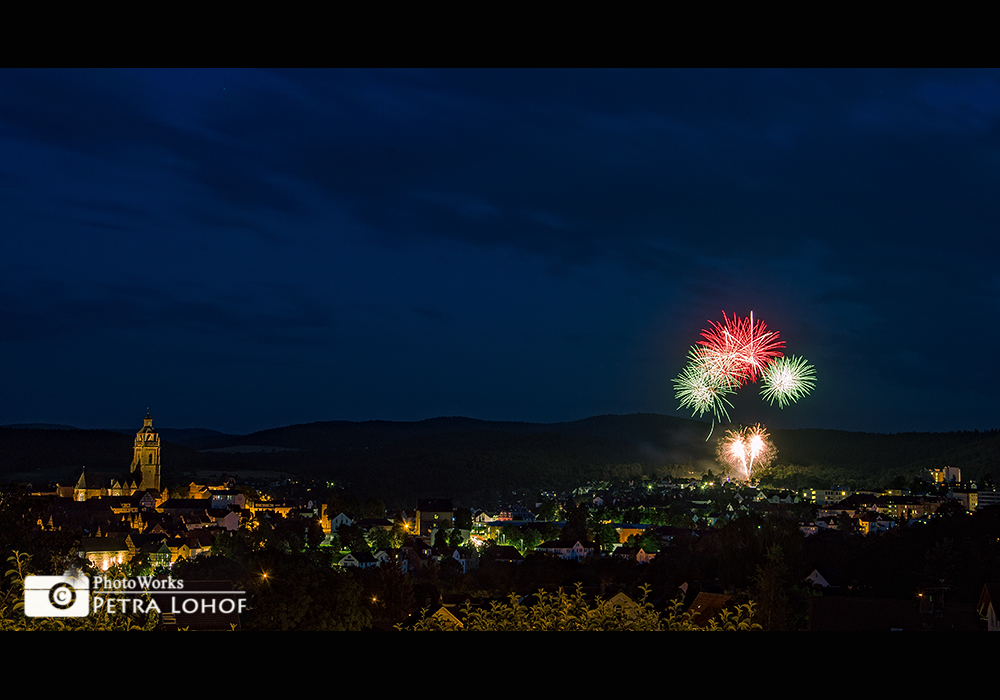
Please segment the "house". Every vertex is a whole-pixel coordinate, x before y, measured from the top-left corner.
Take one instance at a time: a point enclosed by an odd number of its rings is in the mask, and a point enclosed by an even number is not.
[[[207,513],[213,519],[215,527],[220,527],[231,532],[239,530],[240,522],[240,513],[229,510],[219,510],[213,509]]]
[[[363,532],[367,532],[373,528],[379,528],[387,532],[391,532],[393,529],[393,522],[386,518],[364,518],[357,521],[357,525]]]
[[[91,562],[94,567],[106,572],[110,567],[127,563],[132,557],[132,552],[125,538],[115,537],[86,537],[81,540],[80,554]]]
[[[705,625],[728,605],[733,596],[726,594],[699,592],[687,611],[692,614],[692,622],[700,627]]]
[[[859,530],[866,535],[873,533],[886,531],[892,528],[896,523],[890,519],[884,517],[880,514],[869,511],[860,514],[857,519]]]
[[[215,532],[203,529],[188,533],[186,540],[191,559],[201,556],[209,556],[216,536]]]
[[[630,536],[640,537],[653,526],[646,524],[615,524],[614,526],[619,536],[619,542],[626,542]]]
[[[648,553],[641,547],[635,547],[622,545],[614,550],[614,557],[626,559],[637,563],[644,564],[655,559],[656,553]]]
[[[485,511],[478,511],[475,515],[473,519],[474,525],[485,525],[497,519],[496,517],[492,516]]]
[[[231,489],[225,489],[221,490],[215,490],[211,491],[211,508],[216,509],[226,509],[231,506],[241,509],[246,507],[246,498],[241,492]]]
[[[343,512],[341,512],[329,520],[330,526],[330,531],[335,534],[340,526],[347,525],[349,526],[354,524],[354,520],[350,516]]]
[[[427,619],[435,619],[443,628],[458,629],[462,629],[464,625],[462,623],[451,610],[452,606],[439,604],[434,607],[432,612],[425,608],[411,615],[403,624],[404,627],[411,627],[420,622]]]
[[[418,499],[416,511],[416,534],[421,537],[429,537],[432,531],[443,529],[452,529],[454,525],[454,510],[451,499]]]
[[[570,560],[581,560],[588,557],[592,557],[596,549],[595,543],[588,541],[584,542],[580,540],[557,539],[543,543],[536,548],[536,551],[560,557],[560,558]]]
[[[514,546],[508,545],[495,545],[488,548],[483,556],[484,560],[500,563],[520,563],[524,561],[524,557],[521,554]]]
[[[166,541],[166,546],[169,548],[171,556],[171,563],[175,563],[179,560],[184,559],[190,560],[192,557],[191,549],[187,542],[186,538],[175,537]]]
[[[341,558],[337,563],[339,566],[346,567],[369,568],[378,566],[379,562],[371,552],[351,552]]]
[[[145,555],[148,560],[151,567],[154,571],[160,571],[169,567],[172,557],[171,552],[166,543],[166,538],[162,538],[156,539],[150,536],[141,535],[142,543],[138,545],[138,553]]]
[[[818,586],[824,588],[835,588],[840,586],[836,583],[836,577],[830,572],[826,570],[814,569],[805,579],[806,582],[814,586]]]
[[[468,547],[458,547],[448,556],[458,564],[463,574],[467,573],[473,569],[478,568],[479,564],[479,555],[476,549]]]
[[[613,595],[610,599],[602,602],[601,605],[614,611],[623,613],[630,619],[634,619],[641,612],[641,608],[638,603],[625,593],[619,591]]]
[[[987,631],[1000,631],[1000,620],[998,620],[998,615],[996,605],[1000,604],[1000,586],[988,584],[984,584],[976,609],[982,619],[986,619]],[[997,598],[998,603],[994,603],[993,598]]]
[[[378,566],[388,565],[386,566],[396,565],[405,572],[406,568],[406,563],[400,549],[381,549],[373,554]]]

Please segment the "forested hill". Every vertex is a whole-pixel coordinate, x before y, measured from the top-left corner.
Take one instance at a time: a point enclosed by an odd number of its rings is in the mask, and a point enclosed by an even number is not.
[[[654,444],[665,447],[681,443],[686,445],[701,434],[701,442],[708,433],[708,424],[692,420],[653,414],[636,414],[624,416],[614,415],[594,417],[572,422],[542,424],[522,422],[488,421],[461,417],[442,417],[413,422],[372,421],[360,422],[340,421],[318,422],[264,430],[243,436],[214,434],[177,440],[178,444],[198,449],[216,449],[240,445],[276,446],[295,449],[318,450],[339,450],[385,448],[409,441],[473,433],[502,433],[512,435],[532,435],[554,433],[570,437],[605,438],[628,442]],[[699,457],[703,450],[695,449]]]
[[[709,441],[709,423],[653,414],[599,416],[571,422],[546,424],[485,421],[466,418],[438,418],[415,422],[320,422],[272,429],[241,436],[190,429],[162,429],[164,481],[189,478],[196,469],[289,471],[307,478],[329,479],[384,500],[408,502],[418,496],[447,496],[482,501],[516,488],[571,488],[592,479],[637,478],[710,469],[720,471],[715,456],[716,443],[730,426],[716,426]],[[978,479],[989,472],[1000,477],[1000,432],[877,434],[822,430],[775,430],[770,435],[779,453],[770,477],[785,486],[880,486],[897,477],[909,478],[927,467],[958,466],[966,478]],[[115,471],[129,468],[133,437],[120,431],[45,430],[40,428],[0,427],[0,477],[38,471],[39,481],[56,468],[90,468]]]
[[[879,471],[904,469],[916,465],[927,467],[960,466],[975,468],[986,465],[977,457],[989,455],[999,458],[1000,434],[996,431],[981,432],[913,433],[879,434],[810,429],[776,431],[771,435],[779,449],[778,462]]]

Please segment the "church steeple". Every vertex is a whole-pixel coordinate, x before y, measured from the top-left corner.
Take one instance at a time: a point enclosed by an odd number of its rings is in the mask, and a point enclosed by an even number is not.
[[[153,429],[151,416],[147,412],[143,428],[137,433],[134,445],[134,455],[130,470],[134,474],[138,471],[141,475],[141,482],[138,490],[160,490],[160,442],[158,434]]]

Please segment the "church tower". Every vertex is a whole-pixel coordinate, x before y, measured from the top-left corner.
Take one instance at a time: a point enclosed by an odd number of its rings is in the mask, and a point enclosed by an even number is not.
[[[160,491],[160,472],[161,468],[160,455],[160,442],[158,434],[153,430],[151,417],[148,413],[144,420],[144,427],[137,433],[134,445],[134,455],[130,470],[135,477],[141,474],[141,482],[138,487],[140,491],[145,490]]]

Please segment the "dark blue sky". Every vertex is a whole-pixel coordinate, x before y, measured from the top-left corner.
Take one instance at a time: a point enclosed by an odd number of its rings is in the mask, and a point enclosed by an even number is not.
[[[172,70],[4,71],[0,73],[0,423],[53,422],[88,427],[139,426],[148,405],[156,425],[242,432],[316,420],[416,420],[443,415],[548,422],[612,413],[652,412],[679,415],[672,384],[707,321],[752,311],[818,370],[815,393],[781,412],[760,401],[756,384],[740,391],[732,418],[774,427],[814,427],[885,432],[1000,428],[997,379],[1000,210],[1000,71],[341,71]]]

